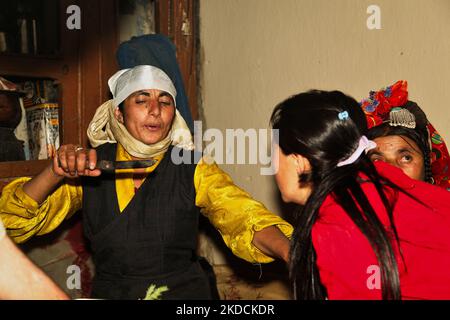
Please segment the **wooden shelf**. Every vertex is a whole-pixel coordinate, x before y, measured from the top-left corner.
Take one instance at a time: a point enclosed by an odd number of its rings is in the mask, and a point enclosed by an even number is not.
[[[31,160],[27,161],[19,161],[1,162],[0,167],[0,178],[10,177],[33,176],[37,174],[41,171],[48,165],[50,164],[51,160]]]
[[[60,12],[57,23],[60,29],[60,40],[58,53],[49,55],[40,54],[0,53],[0,75],[8,77],[55,79],[60,87],[60,144],[72,143],[76,144],[87,145],[86,130],[88,124],[97,107],[108,98],[107,79],[117,70],[117,66],[114,53],[118,45],[116,14],[116,1],[94,0],[59,0]],[[29,160],[31,161],[0,162],[0,193],[4,183],[14,177],[33,176],[40,172],[51,160]],[[82,13],[82,27],[78,30],[69,30],[66,26],[66,20],[68,16],[66,12],[67,7],[74,4],[78,5]]]
[[[24,58],[43,59],[61,59],[61,53],[49,55],[45,54],[32,54],[14,53],[2,52],[1,54],[0,52],[0,57],[14,58],[18,58],[22,59]]]
[[[64,62],[60,59],[51,59],[40,57],[25,55],[0,55],[0,70],[2,75],[8,75],[37,78],[59,78],[69,71],[64,66]]]

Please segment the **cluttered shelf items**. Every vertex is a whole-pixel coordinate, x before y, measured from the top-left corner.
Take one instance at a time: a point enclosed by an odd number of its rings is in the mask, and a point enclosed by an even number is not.
[[[0,161],[38,160],[43,159],[48,159],[59,146],[59,118],[58,87],[53,79],[17,79],[14,82],[0,77],[0,108],[1,112],[0,121],[0,139],[5,142],[5,148],[1,148],[0,153]]]

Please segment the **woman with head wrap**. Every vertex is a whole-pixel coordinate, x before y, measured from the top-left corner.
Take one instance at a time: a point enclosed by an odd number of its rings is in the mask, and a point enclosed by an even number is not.
[[[407,81],[398,81],[393,85],[375,92],[370,92],[370,96],[360,103],[366,115],[369,130],[367,136],[377,142],[377,147],[369,152],[369,157],[374,161],[382,160],[400,168],[411,178],[425,181],[445,188],[450,189],[449,169],[450,165],[450,157],[444,141],[428,120],[421,108],[415,102],[408,100]]]
[[[0,213],[11,236],[18,241],[24,241],[33,235],[45,234],[57,227],[62,220],[82,208],[85,234],[90,241],[96,270],[93,286],[93,297],[115,299],[143,299],[149,286],[166,287],[161,299],[211,299],[208,279],[200,267],[196,253],[199,211],[220,231],[225,242],[237,256],[251,262],[269,262],[276,258],[288,259],[289,243],[288,237],[292,230],[291,226],[233,184],[229,176],[214,163],[205,161],[176,164],[171,159],[171,153],[182,154],[184,159],[194,159],[191,136],[184,120],[175,108],[176,92],[171,80],[163,71],[152,66],[144,65],[116,72],[107,82],[114,97],[98,108],[88,128],[88,137],[94,149],[86,149],[76,145],[64,145],[60,147],[51,165],[33,179],[24,178],[16,180],[4,188],[0,204]],[[95,167],[100,159],[117,161],[151,159],[157,162],[147,168],[136,169],[108,174]]]
[[[279,169],[275,177],[284,201],[298,204],[290,257],[290,271],[297,299],[450,299],[450,275],[448,271],[450,260],[450,193],[443,189],[424,182],[411,179],[398,168],[382,161],[372,162],[366,154],[377,145],[365,136],[367,129],[365,116],[356,100],[338,91],[309,91],[292,96],[276,106],[271,119],[273,128],[279,130],[279,142],[276,154],[279,159]]]

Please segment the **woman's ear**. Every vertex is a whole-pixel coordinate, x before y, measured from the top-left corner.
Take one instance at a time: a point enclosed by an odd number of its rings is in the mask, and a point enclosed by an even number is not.
[[[117,121],[119,121],[119,123],[123,124],[124,122],[123,114],[120,110],[119,107],[116,107],[114,111],[114,115]]]
[[[311,165],[308,159],[300,155],[296,154],[292,154],[291,156],[295,162],[295,164],[298,175],[302,175],[302,174],[311,172]]]

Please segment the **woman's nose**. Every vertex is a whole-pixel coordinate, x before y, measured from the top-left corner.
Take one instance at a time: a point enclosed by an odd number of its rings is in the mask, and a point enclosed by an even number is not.
[[[148,110],[149,114],[153,115],[154,116],[159,116],[161,112],[161,109],[158,101],[156,100],[151,99],[148,104]]]
[[[397,163],[396,159],[392,158],[386,158],[386,157],[382,160],[384,161],[391,165],[398,167],[399,167],[398,163]]]

